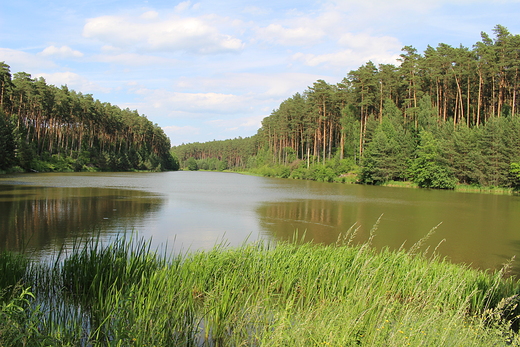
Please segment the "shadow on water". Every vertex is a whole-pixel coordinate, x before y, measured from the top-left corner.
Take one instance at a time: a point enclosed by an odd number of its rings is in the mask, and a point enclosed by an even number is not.
[[[43,253],[60,248],[72,239],[94,232],[103,234],[123,232],[132,227],[134,221],[142,219],[147,215],[160,209],[164,198],[143,191],[133,190],[102,188],[83,188],[45,187],[22,185],[0,185],[0,244],[2,249]]]

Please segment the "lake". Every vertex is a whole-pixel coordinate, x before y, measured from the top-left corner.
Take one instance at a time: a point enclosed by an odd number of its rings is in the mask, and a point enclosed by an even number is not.
[[[156,173],[67,173],[0,175],[0,244],[6,249],[17,250],[24,249],[38,256],[46,256],[63,247],[67,248],[80,237],[100,235],[107,240],[122,232],[152,240],[152,248],[164,246],[170,251],[177,252],[211,248],[219,243],[234,246],[258,240],[277,241],[291,239],[296,231],[307,240],[327,244],[335,243],[340,235],[355,226],[357,243],[366,241],[374,225],[380,219],[373,241],[374,247],[409,248],[435,227],[439,225],[422,249],[429,247],[454,262],[463,263],[482,269],[496,269],[520,252],[520,196],[496,195],[433,190],[368,186],[257,177],[232,173],[179,171]]]

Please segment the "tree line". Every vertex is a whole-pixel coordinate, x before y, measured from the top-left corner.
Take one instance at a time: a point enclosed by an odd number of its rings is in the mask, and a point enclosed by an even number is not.
[[[109,103],[104,103],[94,99],[92,95],[69,90],[67,86],[58,87],[47,84],[43,78],[35,79],[25,72],[18,72],[11,76],[10,67],[4,62],[0,62],[0,170],[7,171],[94,171],[103,170],[116,171],[139,170],[170,170],[178,168],[178,164],[171,155],[169,139],[158,125],[153,123],[135,110],[123,109]]]
[[[243,142],[252,143],[253,152],[234,150],[241,155],[240,164],[274,176],[315,179],[329,181],[348,176],[348,172],[354,172],[357,181],[369,184],[380,184],[390,181],[412,180],[422,187],[452,188],[458,183],[485,186],[518,187],[520,179],[517,165],[520,161],[520,124],[519,109],[520,35],[513,35],[504,26],[498,25],[493,29],[493,37],[483,32],[479,41],[470,48],[461,46],[455,47],[442,43],[435,47],[430,46],[421,54],[412,46],[404,46],[398,65],[367,63],[349,73],[340,83],[332,84],[319,80],[302,93],[297,93],[284,101],[263,121],[258,133],[249,140],[236,141],[235,146],[240,149]],[[190,156],[197,160],[213,156],[210,151],[202,150]],[[207,143],[198,148],[210,148],[213,144]]]
[[[256,158],[258,154],[258,136],[223,140],[216,140],[202,143],[198,142],[179,145],[172,148],[172,152],[179,161],[182,167],[191,170],[209,170],[222,171],[227,169],[244,170],[256,166]],[[255,161],[254,165],[251,161]]]

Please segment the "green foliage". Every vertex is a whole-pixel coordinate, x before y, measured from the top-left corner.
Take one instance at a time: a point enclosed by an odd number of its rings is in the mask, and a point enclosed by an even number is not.
[[[221,171],[229,169],[243,170],[247,167],[256,167],[261,166],[261,153],[257,151],[257,137],[252,137],[242,138],[240,137],[235,139],[222,141],[213,141],[205,143],[197,143],[185,144],[173,147],[171,150],[179,160],[182,168],[187,168],[187,162],[190,158],[194,158],[199,166],[199,169],[208,170],[216,170]]]
[[[383,184],[390,181],[398,182],[412,179],[422,187],[453,188],[455,183],[479,186],[510,187],[510,163],[520,161],[520,99],[516,94],[520,88],[518,76],[519,67],[520,35],[510,34],[504,26],[496,25],[493,38],[483,32],[481,40],[470,49],[462,46],[454,47],[441,43],[436,47],[428,46],[422,55],[411,45],[403,47],[399,66],[369,62],[350,72],[341,82],[334,85],[319,79],[302,93],[297,93],[285,100],[264,120],[256,135],[250,138],[181,145],[173,148],[183,164],[191,156],[202,162],[213,158],[227,163],[230,170],[249,170],[266,176],[287,177],[288,171],[279,167],[288,166],[290,178],[326,181],[358,181],[369,184]],[[346,159],[360,168],[359,176],[350,170],[337,170],[331,162]],[[436,145],[418,148],[419,132],[430,132]]]
[[[411,166],[411,174],[415,183],[416,183],[422,188],[454,189],[456,184],[456,180],[453,174],[446,164],[444,160],[442,159],[437,141],[433,136],[431,132],[425,131],[421,131],[420,136],[420,141],[416,153],[416,157]]]
[[[40,333],[39,329],[41,316],[39,313],[39,308],[33,308],[32,303],[35,298],[34,294],[30,290],[30,288],[23,288],[17,285],[12,295],[7,301],[2,303],[0,307],[0,345],[17,347],[18,346],[51,346],[46,338]]]
[[[520,191],[520,163],[511,163],[510,168],[510,172],[512,184],[513,189],[516,191]]]
[[[319,182],[332,182],[337,176],[333,169],[332,168],[325,165],[315,164],[317,165],[313,165],[310,169],[310,176],[312,180],[315,180]]]
[[[355,164],[349,159],[342,159],[334,158],[323,164],[311,164],[307,169],[307,165],[305,161],[297,160],[292,163],[289,166],[281,165],[272,166],[266,165],[251,171],[258,175],[266,177],[291,178],[295,179],[314,180],[320,182],[343,182],[354,183],[357,179],[357,174],[354,174]]]
[[[0,78],[2,82],[3,102],[0,119],[0,170],[18,166],[27,171],[85,171],[172,170],[176,168],[176,164],[170,153],[170,142],[162,129],[134,111],[94,100],[92,96],[74,92],[64,86],[60,88],[47,84],[43,78],[33,79],[28,73],[17,73],[11,78],[7,65],[0,63]],[[89,156],[81,155],[88,150]]]
[[[438,123],[438,109],[432,105],[431,95],[425,95],[419,100],[418,107],[417,117],[418,121],[418,126],[420,130],[429,130],[434,128]]]
[[[219,161],[216,167],[217,170],[219,171],[223,171],[228,169],[228,165],[226,161]]]
[[[76,245],[71,256],[64,260],[63,265],[60,270],[64,286],[68,292],[72,293],[77,300],[86,307],[92,306],[100,293],[112,290],[124,290],[127,283],[137,283],[148,276],[162,264],[157,255],[150,251],[149,243],[121,237],[108,246],[104,246],[99,239],[87,240],[83,245]]]
[[[387,117],[378,125],[371,140],[366,149],[363,160],[363,167],[361,175],[361,181],[370,184],[380,184],[392,180],[404,180],[407,176],[407,170],[409,158],[412,150],[412,142],[407,137],[407,135],[394,118]]]
[[[4,113],[0,107],[0,170],[5,170],[13,166],[15,162],[15,142],[13,136],[13,132],[11,128],[11,124]]]
[[[62,261],[50,262],[34,268],[29,278],[38,290],[32,291],[19,287],[0,309],[0,345],[13,346],[143,346],[250,345],[267,346],[348,345],[385,346],[421,345],[430,346],[481,346],[518,344],[518,336],[509,329],[515,321],[514,313],[519,285],[513,278],[504,278],[505,270],[494,273],[484,272],[457,265],[420,252],[420,242],[407,250],[391,251],[387,249],[376,251],[369,243],[351,246],[352,230],[339,238],[337,244],[329,246],[280,242],[274,247],[262,242],[229,249],[219,245],[211,250],[178,255],[165,259],[149,251],[148,243],[119,239],[105,246],[94,240],[76,248]]]
[[[504,127],[502,127],[501,121],[493,119],[486,123],[486,125],[482,130],[482,134],[480,139],[480,143],[483,165],[482,169],[486,178],[485,185],[498,186],[503,185],[507,180],[507,170],[509,167],[509,163],[507,163],[506,154],[507,149],[503,141],[503,137]]]
[[[30,262],[27,256],[17,253],[2,251],[0,254],[0,273],[2,274],[0,277],[0,302],[2,302],[13,295],[14,289],[17,285],[23,283]]]
[[[190,157],[186,162],[186,166],[188,170],[193,171],[197,171],[199,168],[195,159],[196,158]]]

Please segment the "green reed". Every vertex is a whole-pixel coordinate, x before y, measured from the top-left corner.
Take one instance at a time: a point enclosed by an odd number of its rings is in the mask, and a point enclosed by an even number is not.
[[[413,345],[436,346],[467,345],[505,345],[518,342],[517,334],[510,328],[516,321],[519,286],[514,278],[506,276],[506,270],[489,273],[450,263],[438,257],[419,253],[417,247],[407,251],[375,250],[368,245],[351,246],[347,235],[335,245],[327,246],[298,242],[280,243],[275,246],[264,242],[246,244],[237,248],[218,246],[214,249],[166,257],[150,250],[149,243],[122,236],[105,246],[97,238],[79,244],[63,259],[47,265],[28,265],[24,283],[34,285],[34,297],[25,296],[30,308],[24,311],[28,319],[39,318],[36,331],[32,336],[31,345],[136,346],[338,346],[378,345],[393,346]],[[7,337],[0,335],[0,345],[8,345]]]
[[[28,258],[22,254],[5,251],[0,251],[0,303],[12,296],[16,286],[23,283],[26,270],[30,262]]]

